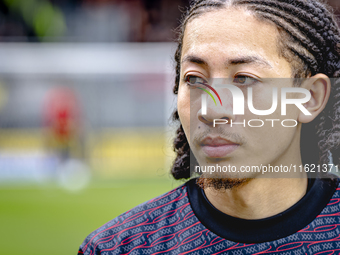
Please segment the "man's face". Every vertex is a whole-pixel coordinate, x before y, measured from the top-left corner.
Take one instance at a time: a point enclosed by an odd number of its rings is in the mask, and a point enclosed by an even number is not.
[[[201,109],[201,95],[206,92],[197,88],[193,84],[209,81],[210,85],[217,80],[222,83],[221,79],[225,79],[228,84],[232,84],[239,87],[243,92],[247,103],[247,87],[252,87],[253,93],[253,104],[256,109],[263,110],[269,109],[272,104],[272,89],[274,85],[265,78],[290,78],[292,73],[290,64],[284,58],[279,56],[278,45],[278,31],[274,25],[258,20],[249,12],[231,8],[206,13],[190,21],[187,25],[184,35],[181,62],[180,82],[178,94],[178,110],[180,119],[192,150],[200,166],[219,165],[223,166],[233,165],[238,169],[242,166],[279,165],[286,165],[290,162],[296,162],[300,157],[300,124],[295,127],[286,128],[281,125],[282,119],[297,119],[299,111],[296,107],[287,107],[287,116],[281,116],[280,101],[280,87],[292,86],[291,81],[287,86],[287,81],[274,84],[278,89],[279,100],[277,110],[269,116],[259,116],[250,112],[246,102],[244,115],[234,115],[231,92],[225,88],[216,89],[222,100],[223,105],[216,106],[212,99],[208,96],[207,101],[207,114],[203,115]],[[225,119],[240,123],[246,122],[246,126],[238,124],[231,126],[230,124],[213,126],[213,119]],[[221,177],[254,178],[256,174],[225,173]],[[251,127],[247,124],[250,119],[262,119],[266,124],[261,127]],[[274,126],[265,119],[277,119],[281,121],[275,121]],[[260,124],[252,122],[253,126]]]

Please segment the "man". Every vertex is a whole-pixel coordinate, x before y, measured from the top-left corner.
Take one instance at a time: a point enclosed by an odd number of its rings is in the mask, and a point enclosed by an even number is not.
[[[73,90],[65,87],[58,87],[51,89],[47,95],[45,102],[43,119],[47,130],[46,141],[49,150],[56,154],[61,162],[67,161],[70,157],[81,156],[79,149],[81,120],[80,105]]]
[[[177,179],[190,178],[194,171],[200,176],[159,197],[145,203],[119,216],[89,235],[80,248],[79,254],[290,254],[338,254],[340,250],[339,203],[338,180],[326,173],[332,169],[336,171],[339,159],[339,110],[337,78],[340,74],[340,32],[335,20],[324,4],[316,0],[200,0],[193,2],[182,22],[175,59],[177,63],[174,93],[178,95],[178,105],[173,118],[181,123],[174,143],[177,156],[171,173]],[[279,108],[274,92],[281,94]],[[242,99],[243,94],[246,99],[239,104],[234,99]]]

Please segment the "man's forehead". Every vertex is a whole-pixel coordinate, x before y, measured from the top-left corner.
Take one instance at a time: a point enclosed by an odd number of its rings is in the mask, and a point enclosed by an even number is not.
[[[281,58],[278,47],[278,34],[276,26],[266,22],[259,21],[259,20],[243,10],[235,10],[223,9],[218,11],[208,12],[195,18],[187,24],[184,35],[182,49],[181,64],[192,63],[205,65],[212,64],[208,61],[213,61],[227,65],[253,64],[271,69],[276,66],[277,59]],[[247,18],[243,19],[243,14],[246,14]]]
[[[224,37],[232,39],[242,36],[242,37],[246,36],[250,39],[255,36],[258,40],[258,36],[271,37],[278,31],[274,23],[258,19],[252,12],[246,9],[229,7],[212,11],[203,12],[203,13],[189,20],[186,26],[185,33],[186,36],[190,35],[191,38],[196,39],[206,38],[210,36],[219,37],[223,38]],[[268,33],[270,29],[271,34]]]

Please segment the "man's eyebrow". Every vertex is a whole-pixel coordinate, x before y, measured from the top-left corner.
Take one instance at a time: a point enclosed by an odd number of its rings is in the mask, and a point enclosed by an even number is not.
[[[226,66],[233,65],[249,64],[254,63],[266,66],[266,67],[273,68],[271,64],[267,61],[260,57],[256,56],[243,56],[235,58],[231,59],[228,59],[226,62]],[[189,56],[184,57],[181,63],[188,62],[195,63],[201,65],[208,65],[208,63],[203,59],[199,57],[191,55],[187,55]]]
[[[249,64],[254,63],[266,66],[272,68],[273,68],[271,64],[267,61],[260,57],[256,56],[243,56],[245,57],[240,57],[227,60],[226,63],[227,67],[228,65],[232,65]]]
[[[184,57],[181,63],[188,62],[195,63],[201,65],[208,65],[206,61],[199,57],[191,55],[187,55],[189,56]]]

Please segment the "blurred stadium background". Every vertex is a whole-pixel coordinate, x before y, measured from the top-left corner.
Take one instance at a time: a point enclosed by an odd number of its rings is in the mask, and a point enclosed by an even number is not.
[[[163,193],[180,184],[171,180],[168,173],[174,156],[171,145],[176,125],[171,124],[170,117],[176,103],[172,94],[174,64],[172,58],[175,48],[174,40],[175,36],[174,29],[178,26],[182,8],[188,5],[188,0],[0,0],[0,233],[1,255],[76,254],[79,246],[87,234],[106,222],[136,205]],[[339,0],[328,1],[335,9],[340,5]]]

